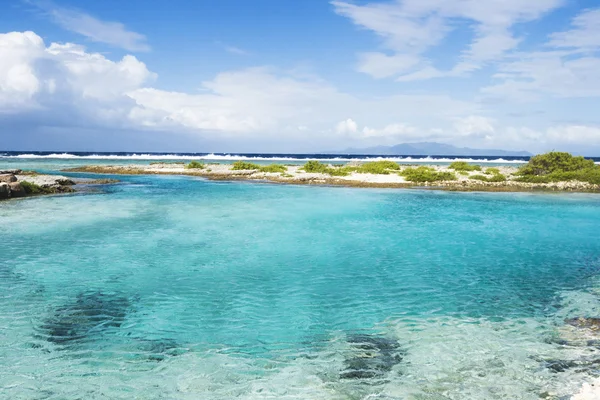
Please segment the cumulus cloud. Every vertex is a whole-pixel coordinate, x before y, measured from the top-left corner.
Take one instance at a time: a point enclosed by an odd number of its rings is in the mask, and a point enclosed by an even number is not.
[[[499,145],[510,143],[525,147],[532,144],[579,143],[598,140],[598,128],[591,125],[575,124],[533,129],[527,127],[505,128],[496,120],[483,115],[489,114],[479,104],[440,94],[400,94],[376,97],[351,95],[314,76],[299,76],[293,72],[261,67],[224,72],[199,84],[198,90],[187,92],[167,91],[152,86],[158,77],[141,61],[131,54],[114,60],[73,43],[46,43],[34,32],[13,32],[0,35],[0,117],[25,124],[44,124],[59,127],[68,127],[82,135],[90,129],[131,129],[144,131],[181,132],[208,139],[302,141],[323,148],[341,145],[356,145],[439,139],[445,141],[466,141]]]
[[[469,116],[464,118],[457,118],[454,124],[455,131],[459,133],[462,136],[478,136],[483,137],[488,136],[494,133],[495,129],[493,125],[494,121],[489,118],[481,116]]]
[[[346,119],[348,120],[341,121],[337,124],[335,129],[337,133],[341,134],[350,133],[356,133],[358,130],[358,126],[357,124],[354,120],[350,119]]]

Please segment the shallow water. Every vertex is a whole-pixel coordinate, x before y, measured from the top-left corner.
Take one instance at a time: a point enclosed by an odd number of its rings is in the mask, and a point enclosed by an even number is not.
[[[598,315],[597,278],[600,267],[600,241],[596,240],[600,217],[600,197],[592,195],[492,194],[289,186],[253,183],[211,182],[192,177],[133,176],[101,193],[37,198],[0,203],[0,398],[20,399],[133,398],[156,399],[267,399],[537,399],[546,391],[565,396],[576,392],[580,384],[593,376],[593,371],[569,369],[558,373],[547,367],[550,361],[589,356],[594,348],[566,346],[556,339],[566,317]]]

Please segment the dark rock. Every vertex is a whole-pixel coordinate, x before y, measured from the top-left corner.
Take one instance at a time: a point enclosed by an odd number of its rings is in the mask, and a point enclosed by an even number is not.
[[[21,197],[25,197],[27,194],[25,190],[22,185],[18,182],[11,182],[13,183],[9,183],[10,193],[10,197],[15,198]]]
[[[401,362],[404,354],[401,350],[397,341],[378,336],[366,335],[350,335],[347,340],[351,347],[351,355],[345,361],[346,369],[339,375],[343,379],[362,379],[381,378],[397,364]]]
[[[586,371],[593,370],[597,369],[600,365],[600,359],[581,359],[577,360],[549,360],[545,362],[545,367],[556,373],[563,372],[574,368],[578,368],[580,372]]]
[[[16,176],[12,174],[1,174],[0,177],[0,182],[9,183],[15,182],[18,180]]]
[[[56,182],[58,185],[63,186],[71,186],[76,184],[73,180],[65,178],[66,179],[57,179]]]
[[[591,318],[579,317],[577,318],[566,319],[564,323],[580,328],[587,328],[593,330],[600,330],[600,318]]]
[[[121,326],[131,305],[127,297],[116,295],[111,295],[98,292],[92,293],[83,293],[78,296],[76,301],[71,304],[58,308],[52,316],[47,319],[40,329],[46,340],[53,343],[64,345],[72,345],[85,340],[92,336]]]
[[[1,183],[0,184],[0,200],[8,199],[10,196],[10,189],[8,184],[3,182]]]
[[[73,187],[62,185],[58,185],[60,186],[51,186],[51,190],[52,189],[54,193],[71,193],[75,192],[75,189],[71,188]]]
[[[11,175],[17,175],[21,173],[23,171],[19,169],[10,169],[8,170],[0,170],[0,175],[10,174]]]

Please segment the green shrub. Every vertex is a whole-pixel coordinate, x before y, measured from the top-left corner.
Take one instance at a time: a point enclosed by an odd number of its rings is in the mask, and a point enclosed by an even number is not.
[[[592,160],[588,160],[581,156],[573,157],[570,153],[562,152],[550,152],[545,154],[537,155],[531,158],[528,163],[519,169],[519,175],[546,175],[558,172],[569,172],[587,169],[593,169],[597,167]]]
[[[501,174],[499,169],[494,167],[489,167],[491,168],[487,168],[485,172],[487,174]]]
[[[499,173],[496,174],[494,174],[491,176],[480,175],[480,174],[470,176],[469,179],[477,180],[487,182],[505,182],[507,177]]]
[[[600,184],[600,168],[592,161],[580,156],[574,156],[565,152],[552,152],[532,157],[528,163],[520,168],[517,174],[516,181],[534,183],[545,183],[565,181],[579,181],[594,184]]]
[[[356,172],[362,173],[379,174],[388,174],[392,171],[396,171],[400,170],[400,166],[396,163],[392,161],[384,160],[379,161],[374,161],[365,163],[356,168]]]
[[[457,161],[450,164],[449,168],[454,170],[457,171],[481,171],[481,166],[468,164],[467,162],[461,161]]]
[[[51,188],[43,187],[34,183],[33,183],[26,181],[22,181],[18,182],[20,183],[24,190],[28,195],[47,194],[56,193],[54,192],[56,191]]]
[[[283,165],[277,164],[270,164],[272,165],[263,166],[259,167],[261,172],[270,173],[283,173],[287,172],[287,167]]]
[[[592,184],[600,185],[600,168],[596,167],[594,168],[588,168],[577,171],[555,172],[545,175],[521,175],[514,180],[521,182],[536,183],[545,183],[558,182],[575,181],[586,182]]]
[[[203,169],[205,168],[205,164],[197,161],[192,161],[188,164],[187,164],[185,168],[188,169]]]
[[[320,162],[316,160],[311,160],[307,162],[306,162],[302,168],[305,172],[310,173],[326,173],[329,168],[327,165]]]
[[[455,180],[457,179],[455,174],[451,172],[439,172],[429,167],[423,166],[413,168],[407,168],[398,173],[402,176],[408,181],[413,182],[427,182],[446,181]]]
[[[241,161],[237,161],[233,163],[232,171],[233,170],[258,170],[262,167],[260,165],[252,163]]]

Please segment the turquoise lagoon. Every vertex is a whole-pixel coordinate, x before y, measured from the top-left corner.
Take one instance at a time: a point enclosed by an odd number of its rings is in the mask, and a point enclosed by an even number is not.
[[[592,368],[551,368],[563,361],[589,359],[598,352],[594,346],[575,346],[564,341],[564,318],[600,315],[600,239],[600,196],[579,194],[536,194],[454,193],[437,191],[288,186],[261,183],[213,182],[191,177],[125,176],[120,184],[74,195],[32,198],[0,204],[0,399],[539,399],[545,392],[567,397],[598,372]],[[9,165],[54,171],[64,163],[21,161]]]

